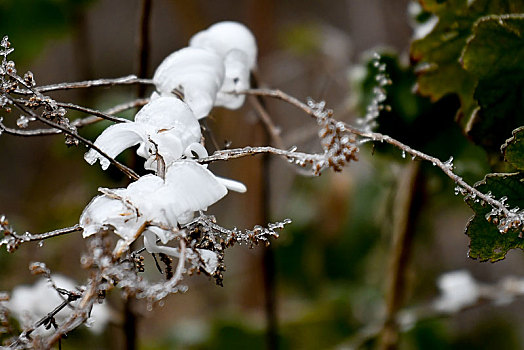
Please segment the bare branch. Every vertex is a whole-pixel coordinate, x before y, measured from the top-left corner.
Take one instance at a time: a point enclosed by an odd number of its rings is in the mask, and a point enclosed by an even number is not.
[[[319,169],[313,165],[328,163],[328,156],[325,154],[310,154],[296,151],[296,146],[288,150],[284,150],[269,146],[263,146],[257,147],[247,146],[247,147],[231,149],[219,150],[215,151],[212,155],[196,160],[202,164],[207,164],[216,161],[223,161],[261,154],[272,154],[286,158],[289,162],[294,164],[303,168],[310,166],[314,175],[319,175]]]
[[[500,213],[500,215],[506,218],[509,223],[517,222],[520,220],[519,213],[513,212],[509,209],[500,201],[490,196],[479,191],[467,183],[459,176],[453,172],[452,158],[444,162],[437,158],[414,149],[387,135],[370,131],[365,131],[343,122],[338,123],[342,123],[344,131],[365,138],[361,143],[368,141],[379,142],[385,142],[394,146],[401,150],[405,154],[410,154],[413,159],[418,158],[428,161],[439,168],[460,187],[460,192],[466,195],[489,204]],[[276,98],[288,103],[302,110],[309,115],[318,119],[317,110],[280,90],[262,89],[247,89],[238,93],[243,94]],[[501,225],[499,225],[499,230],[501,229]]]
[[[6,245],[6,249],[10,252],[12,252],[18,248],[21,244],[29,242],[42,241],[46,239],[81,231],[84,230],[78,224],[71,227],[63,228],[48,232],[35,234],[31,234],[30,232],[26,232],[23,234],[18,234],[12,230],[4,216],[1,216],[2,222],[0,222],[0,231],[4,236],[0,241],[0,246]]]
[[[145,105],[150,102],[150,98],[140,98],[135,100],[117,105],[111,108],[106,110],[105,113],[108,114],[112,115],[118,113],[134,108],[141,107]]]
[[[279,99],[288,103],[302,110],[306,113],[315,118],[316,118],[315,110],[291,95],[289,95],[282,91],[277,89],[247,89],[242,91],[238,92],[238,94],[242,94],[258,96],[264,96]]]
[[[108,113],[98,111],[90,108],[77,105],[76,104],[59,102],[57,100],[57,105],[65,108],[75,110],[86,113],[91,114],[94,116],[99,117],[100,120],[104,119],[119,123],[125,122],[129,122],[129,120],[124,118],[116,117]]]
[[[106,158],[114,165],[131,179],[136,180],[140,177],[131,169],[117,161],[113,158],[109,156],[93,143],[87,139],[68,129],[41,116],[14,100],[12,100],[13,104],[22,111],[27,114],[56,129],[60,130],[64,133],[82,142],[91,148],[95,149],[99,153]]]
[[[109,79],[100,79],[76,82],[62,83],[55,84],[43,86],[35,87],[34,91],[41,93],[60,90],[66,90],[82,88],[86,88],[106,86],[125,85],[142,84],[151,85],[153,84],[152,80],[148,79],[141,79],[134,75],[129,75],[124,77]],[[29,89],[18,89],[13,92],[21,95],[30,95],[34,93]]]
[[[38,136],[45,136],[61,134],[61,131],[56,129],[44,129],[24,130],[20,130],[7,127],[2,123],[2,118],[0,118],[0,134],[3,132],[10,135],[17,136],[27,137]]]
[[[76,232],[83,231],[83,229],[80,225],[76,224],[76,225],[69,227],[59,229],[43,233],[33,234],[27,232],[21,236],[17,236],[21,241],[21,243],[39,241],[71,233]]]
[[[280,128],[275,125],[271,117],[260,101],[256,98],[250,95],[250,101],[255,108],[261,120],[265,126],[273,141],[277,148],[284,148],[284,143],[281,136],[281,132]]]

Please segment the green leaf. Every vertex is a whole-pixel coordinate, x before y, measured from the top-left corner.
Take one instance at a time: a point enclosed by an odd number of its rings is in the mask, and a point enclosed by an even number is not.
[[[502,15],[492,15],[483,17],[477,20],[474,24],[471,37],[469,39],[460,59],[464,68],[469,72],[474,74],[480,78],[487,78],[496,76],[509,70],[522,70],[522,61],[524,58],[524,40],[523,36],[524,30],[524,14],[506,14]]]
[[[465,0],[450,0],[446,1],[428,0],[421,2],[425,10],[431,12],[440,19],[431,32],[423,38],[413,41],[411,48],[411,57],[413,61],[419,63],[418,90],[422,94],[430,97],[434,101],[438,100],[447,94],[456,94],[460,97],[461,107],[458,115],[458,119],[464,129],[472,125],[470,119],[478,107],[475,94],[475,88],[480,77],[476,74],[477,70],[469,71],[463,68],[459,60],[477,19],[489,14],[517,13],[524,12],[524,3],[520,1],[498,0],[477,0],[471,3]]]
[[[502,235],[495,224],[486,220],[486,215],[493,209],[488,205],[482,206],[480,202],[476,202],[472,199],[468,199],[466,203],[474,210],[475,214],[469,222],[466,228],[466,233],[470,239],[469,251],[468,257],[482,261],[489,261],[494,262],[504,259],[509,250],[517,248],[524,250],[524,238],[519,237],[521,230],[517,229],[513,229]],[[478,190],[484,193],[491,192],[494,197],[499,199],[506,195],[508,205],[512,208],[517,207],[524,208],[524,175],[515,173],[513,174],[488,174],[483,181],[479,182],[475,186]]]
[[[524,127],[520,127],[513,131],[513,137],[507,140],[502,147],[502,151],[504,155],[505,160],[513,166],[520,171],[524,171]]]
[[[498,152],[500,145],[511,135],[511,131],[524,124],[524,114],[520,111],[524,110],[524,68],[522,64],[524,60],[524,14],[513,15],[487,16],[481,18],[475,23],[472,34],[462,54],[461,58],[464,68],[479,79],[474,95],[480,107],[473,115],[466,130],[475,142],[487,148]]]

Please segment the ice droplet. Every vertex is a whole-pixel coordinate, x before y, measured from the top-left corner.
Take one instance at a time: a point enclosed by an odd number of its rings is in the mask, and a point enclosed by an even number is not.
[[[17,119],[17,121],[16,123],[19,128],[27,128],[28,124],[29,124],[29,120],[26,116],[22,115]]]
[[[4,48],[8,48],[10,45],[9,40],[8,42],[8,37],[6,34],[2,39],[0,45],[0,46]]]
[[[451,156],[445,163],[444,161],[444,166],[447,168],[452,170],[453,168],[453,156]]]
[[[402,158],[406,158],[406,154],[405,150],[402,150]]]
[[[43,247],[44,243],[44,241],[42,240],[38,242],[38,247]]]

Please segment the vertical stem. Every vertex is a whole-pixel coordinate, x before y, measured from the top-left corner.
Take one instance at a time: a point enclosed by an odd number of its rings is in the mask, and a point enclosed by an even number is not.
[[[264,248],[262,261],[263,265],[264,288],[265,300],[266,332],[266,349],[271,350],[278,349],[278,324],[276,310],[276,287],[275,272],[276,274],[274,249],[272,244]],[[261,181],[262,201],[261,210],[264,223],[270,221],[269,213],[270,205],[270,183],[269,154],[264,154],[262,161],[262,177]],[[266,129],[264,129],[265,137],[268,141],[268,134]]]
[[[150,35],[150,24],[152,0],[142,0],[140,9],[139,32],[137,51],[137,57],[138,61],[137,68],[137,76],[142,78],[146,77],[149,58],[150,43],[149,39]],[[135,350],[137,347],[137,338],[138,320],[134,310],[135,299],[131,296],[124,301],[124,325],[125,347],[128,350]],[[146,86],[143,84],[139,84],[137,90],[137,97],[141,99],[144,95]]]
[[[139,35],[138,48],[138,67],[137,76],[140,78],[146,78],[149,61],[150,41],[150,20],[151,16],[152,0],[142,0],[141,2]],[[145,84],[138,84],[137,98],[141,98],[144,97],[146,86]]]
[[[134,301],[133,297],[129,296],[124,302],[124,323],[123,328],[124,326],[125,345],[125,349],[130,350],[136,350],[137,330],[137,318],[133,309]]]
[[[87,10],[79,9],[74,13],[75,31],[75,35],[73,39],[74,50],[73,51],[74,58],[78,71],[79,80],[87,80],[93,78],[92,59],[91,61],[92,51],[91,43],[89,39],[89,30],[87,18]],[[78,93],[79,93],[82,100],[86,105],[91,105],[93,101],[93,96],[92,89],[79,89]]]
[[[276,274],[274,250],[273,246],[269,245],[263,249],[262,265],[264,284],[264,304],[266,323],[266,349],[271,350],[278,349],[278,323],[276,309],[277,309],[275,272]],[[271,179],[269,154],[262,155],[261,163],[260,196],[260,202],[258,220],[265,223],[270,221],[270,187]],[[271,136],[266,124],[259,118],[258,126],[260,135],[259,136],[261,144],[265,145],[271,143]],[[264,107],[264,101],[257,97],[260,106]],[[252,79],[253,85],[257,85],[256,79]]]
[[[405,169],[398,187],[398,191],[395,200],[395,208],[393,222],[393,243],[391,248],[390,263],[390,269],[388,273],[389,281],[386,298],[386,315],[384,324],[381,331],[380,349],[387,350],[393,350],[397,348],[398,344],[398,326],[396,322],[396,314],[401,307],[404,301],[406,292],[406,273],[411,253],[416,220],[420,211],[423,191],[423,181],[419,162],[409,162]]]

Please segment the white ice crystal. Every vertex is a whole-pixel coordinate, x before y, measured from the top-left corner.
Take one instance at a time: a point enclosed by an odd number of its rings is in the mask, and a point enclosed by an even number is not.
[[[252,33],[247,27],[240,23],[231,21],[224,21],[215,24],[204,30],[196,34],[190,39],[189,44],[192,47],[198,47],[214,51],[224,59],[231,50],[238,50],[244,52],[247,56],[247,62],[249,70],[254,69],[256,65],[257,51],[256,39]]]
[[[156,203],[143,200],[163,187],[164,183],[163,179],[155,175],[150,174],[141,177],[126,188],[112,189],[100,189],[104,194],[96,197],[88,204],[81,215],[79,222],[83,230],[83,236],[87,237],[103,229],[111,229],[125,241],[131,244],[136,238],[137,233],[142,225],[148,220],[153,220],[152,215],[155,211]]]
[[[224,82],[220,90],[217,94],[217,97],[215,103],[216,106],[222,106],[229,109],[236,109],[241,107],[245,100],[245,95],[235,95],[230,92],[237,92],[248,89],[250,86],[250,71],[247,64],[247,56],[244,52],[237,50],[232,50],[225,58],[224,64],[226,69]]]
[[[442,312],[451,313],[456,312],[463,308],[474,304],[478,299],[480,295],[479,287],[474,279],[468,271],[462,270],[447,273],[440,276],[437,283],[442,295],[434,302],[434,308]]]
[[[178,224],[184,224],[190,221],[196,211],[203,211],[226,195],[228,189],[244,192],[246,187],[237,181],[217,177],[204,166],[192,160],[179,160],[166,169],[165,180],[155,175],[150,174],[143,176],[124,189],[100,189],[104,194],[94,198],[84,210],[80,218],[80,225],[84,230],[84,237],[91,235],[102,229],[112,229],[122,239],[119,245],[119,250],[125,250],[141,233],[141,227],[146,224],[151,225],[148,229],[161,239],[162,243],[166,244],[170,237],[164,230],[151,227],[158,226],[176,228]],[[148,242],[151,249],[155,249],[154,242]]]
[[[207,273],[212,274],[217,270],[218,264],[218,258],[217,253],[209,250],[203,249],[197,249],[204,263],[204,267]]]
[[[161,96],[171,96],[176,95],[183,96],[183,101],[186,102],[198,119],[206,117],[214,105],[217,94],[221,87],[224,81],[225,71],[224,62],[222,58],[214,52],[206,49],[191,47],[187,47],[177,51],[166,57],[156,70],[153,77],[153,81],[157,90]]]
[[[150,102],[137,113],[134,122],[115,124],[104,130],[95,141],[95,145],[108,155],[113,158],[129,147],[138,145],[137,154],[146,159],[145,168],[151,170],[157,170],[157,155],[161,156],[167,166],[181,157],[190,145],[200,142],[201,134],[199,124],[187,104],[174,97],[160,97]],[[91,149],[83,156],[88,163],[93,164],[99,159],[103,170],[107,169],[111,162],[95,150]]]
[[[224,82],[218,93],[215,103],[216,106],[222,106],[231,109],[237,109],[244,103],[245,95],[235,95],[230,93],[248,89],[250,86],[250,72],[256,67],[257,49],[255,37],[247,27],[242,24],[237,22],[226,21],[214,24],[207,29],[196,34],[190,39],[189,43],[190,47],[196,47],[205,49],[216,53],[224,60],[225,70],[225,77]]]
[[[43,278],[31,286],[18,286],[13,289],[7,306],[15,318],[25,327],[30,327],[62,303],[68,296],[60,296],[58,292],[54,289],[47,279]],[[109,321],[111,317],[109,308],[104,304],[94,304],[91,314],[92,324],[89,330],[97,334],[102,332]],[[70,279],[60,275],[53,275],[52,278],[57,287],[65,289],[69,291],[77,291],[75,283]],[[55,319],[59,325],[65,321],[75,311],[70,307],[66,307],[56,314]],[[32,334],[41,334],[46,331],[43,327],[39,327]],[[70,303],[74,307],[78,302],[78,300]]]

